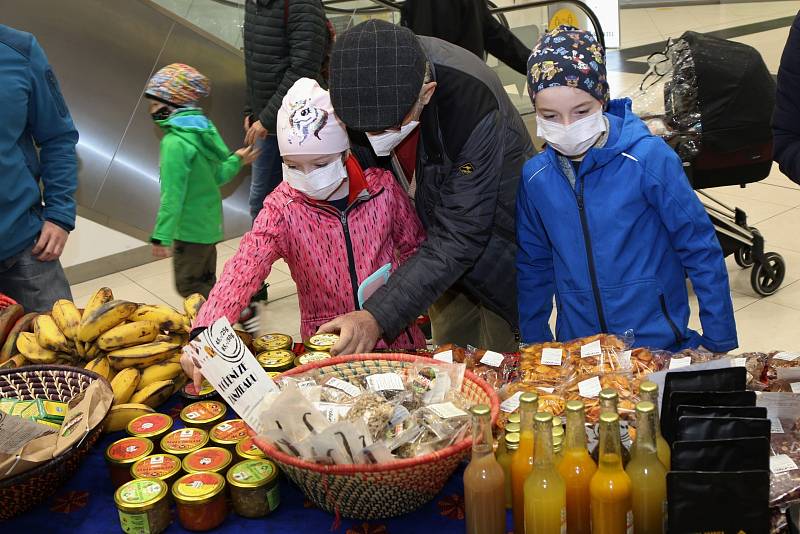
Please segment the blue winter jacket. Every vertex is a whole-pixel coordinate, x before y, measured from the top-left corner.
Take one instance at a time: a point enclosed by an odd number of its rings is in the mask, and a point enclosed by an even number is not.
[[[687,180],[677,155],[659,138],[650,135],[644,123],[631,111],[629,99],[611,101],[606,115],[611,126],[605,148],[591,148],[581,165],[573,188],[559,164],[557,153],[550,147],[527,162],[521,178],[517,209],[519,310],[522,339],[527,343],[553,340],[548,323],[554,294],[557,307],[556,339],[567,340],[603,332],[620,334],[633,329],[635,345],[674,350],[702,345],[713,351],[728,351],[738,346],[727,272],[713,226]],[[703,337],[688,328],[689,310],[685,273],[689,276],[699,300]]]
[[[54,74],[42,49],[31,34],[0,25],[0,261],[10,258],[33,245],[45,219],[69,231],[74,228],[76,210],[74,196],[77,185],[77,158],[75,148],[78,136]],[[43,195],[40,191],[40,179],[43,185]]]

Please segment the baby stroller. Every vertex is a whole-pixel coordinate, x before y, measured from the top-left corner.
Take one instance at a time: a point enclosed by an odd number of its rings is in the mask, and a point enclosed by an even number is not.
[[[775,83],[758,51],[749,46],[694,32],[686,32],[679,39],[669,41],[665,50],[648,57],[650,67],[634,100],[634,107],[653,133],[662,137],[680,156],[690,183],[698,193],[714,226],[725,257],[733,254],[736,262],[742,268],[752,268],[751,283],[753,290],[760,295],[768,296],[776,292],[784,280],[786,266],[780,254],[764,251],[765,240],[757,229],[748,225],[746,212],[738,208],[726,205],[705,191],[709,188],[734,185],[744,186],[767,178],[772,166],[772,143],[771,120],[775,97]],[[652,111],[655,102],[664,110]],[[652,89],[663,85],[663,92]],[[653,76],[656,80],[646,85]]]

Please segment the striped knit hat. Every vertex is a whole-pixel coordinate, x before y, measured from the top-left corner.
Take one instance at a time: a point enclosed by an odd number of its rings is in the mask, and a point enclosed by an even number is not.
[[[178,63],[173,63],[162,68],[150,79],[145,90],[145,95],[155,100],[178,107],[194,106],[202,98],[210,95],[210,83],[208,78],[189,65]]]

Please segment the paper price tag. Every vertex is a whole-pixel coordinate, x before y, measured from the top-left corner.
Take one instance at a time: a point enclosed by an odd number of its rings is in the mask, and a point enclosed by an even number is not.
[[[481,358],[480,363],[494,367],[500,367],[505,359],[503,355],[499,353],[492,351],[487,350],[483,357]]]
[[[770,432],[773,434],[780,434],[784,433],[784,430],[780,421],[777,417],[773,417],[775,418],[770,418],[771,425]]]
[[[542,350],[541,361],[541,365],[547,365],[558,366],[562,365],[563,349],[559,348],[545,348]]]
[[[800,380],[800,367],[780,367],[776,369],[777,373],[777,379],[782,380]]]
[[[429,405],[428,408],[438,416],[444,419],[467,416],[467,413],[456,406],[451,402],[444,402],[446,403],[441,403]]]
[[[182,430],[179,434],[180,438],[188,438],[194,435],[194,430],[190,429],[184,429],[186,430]]]
[[[347,415],[351,407],[350,405],[342,405],[333,403],[319,402],[315,402],[314,406],[324,415],[328,422],[335,423]]]
[[[778,474],[798,469],[797,464],[788,456],[784,454],[778,454],[780,455],[771,456],[769,460],[770,470],[773,474]]]
[[[514,412],[519,408],[520,400],[519,400],[523,392],[518,392],[513,395],[501,403],[500,408],[503,412],[510,413]]]
[[[800,358],[800,353],[796,352],[780,352],[772,357],[776,359],[788,361],[793,361]]]
[[[366,379],[368,386],[372,391],[377,392],[391,390],[401,391],[405,389],[401,376],[395,373],[383,373],[367,376]]]
[[[297,387],[302,390],[312,388],[318,385],[316,383],[314,380],[304,380],[297,383]]]
[[[163,464],[164,462],[164,456],[162,455],[155,455],[157,456],[152,456],[150,460],[150,464],[154,466]]]
[[[453,350],[448,350],[433,355],[433,359],[447,363],[453,363]]]
[[[548,387],[538,387],[539,390],[546,393],[551,394],[554,392],[554,388]]]
[[[790,384],[790,386],[792,393],[800,393],[800,382],[794,382]]]
[[[731,367],[745,367],[746,365],[746,358],[740,357],[736,357],[738,358],[732,358],[731,361]]]
[[[669,369],[676,369],[684,367],[691,365],[691,357],[686,357],[682,358],[671,358],[669,365]]]
[[[582,381],[578,383],[579,393],[581,397],[590,398],[594,398],[598,396],[602,388],[599,378],[596,376],[589,379]]]
[[[632,350],[627,350],[622,352],[620,359],[621,363],[622,363],[623,367],[630,368],[631,364]]]
[[[601,344],[599,339],[593,342],[582,346],[581,349],[581,358],[594,357],[600,356],[602,353],[602,349]]]
[[[356,386],[348,382],[343,380],[336,377],[332,377],[327,381],[325,385],[338,389],[342,391],[348,395],[352,397],[358,396],[361,390]]]

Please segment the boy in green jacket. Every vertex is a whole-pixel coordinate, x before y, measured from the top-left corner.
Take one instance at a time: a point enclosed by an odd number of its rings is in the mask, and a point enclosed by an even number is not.
[[[195,69],[187,65],[175,63],[161,69],[149,80],[144,96],[151,101],[149,110],[153,119],[165,132],[160,147],[161,202],[151,240],[155,257],[166,258],[173,254],[174,275],[178,293],[185,297],[198,292],[207,297],[216,280],[216,245],[223,237],[221,186],[229,182],[239,171],[243,164],[250,164],[258,154],[252,147],[241,148],[232,154],[211,122],[197,105],[199,99],[209,95],[210,81]]]

